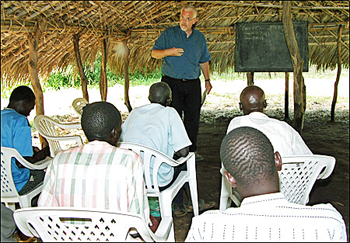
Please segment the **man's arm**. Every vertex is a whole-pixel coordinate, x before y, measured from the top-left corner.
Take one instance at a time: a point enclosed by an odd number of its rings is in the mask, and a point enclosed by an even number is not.
[[[209,69],[209,62],[204,62],[206,63],[200,63],[200,67],[203,73],[205,80],[210,79]],[[205,81],[205,89],[207,90],[207,94],[209,94],[212,88],[212,86],[210,82],[210,80],[209,81]]]
[[[160,59],[169,56],[182,56],[184,52],[185,51],[181,48],[177,48],[173,47],[172,48],[166,49],[156,49],[152,50],[151,55],[153,58]]]
[[[49,146],[47,146],[41,150],[36,150],[38,149],[33,147],[33,151],[34,153],[32,157],[27,157],[29,156],[22,157],[31,163],[35,163],[36,162],[44,159],[48,156],[50,156],[50,150]],[[20,167],[21,166],[22,168],[22,165],[18,166]]]

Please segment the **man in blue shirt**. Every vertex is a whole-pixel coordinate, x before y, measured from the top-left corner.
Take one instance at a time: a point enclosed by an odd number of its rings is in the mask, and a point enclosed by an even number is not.
[[[32,147],[31,128],[27,119],[27,117],[34,108],[35,104],[35,96],[32,90],[26,86],[20,86],[15,88],[11,94],[9,105],[1,111],[1,146],[4,147],[14,148],[28,161],[32,163],[45,159],[50,154],[49,145],[41,150],[35,147]],[[22,195],[36,187],[44,178],[45,172],[41,170],[30,170],[23,167],[20,163],[13,159],[11,167],[14,183],[19,194]]]
[[[156,41],[152,49],[151,57],[158,59],[162,59],[163,63],[162,70],[162,81],[167,83],[170,87],[172,91],[173,98],[171,106],[174,107],[181,117],[184,112],[184,124],[189,137],[192,143],[189,149],[192,152],[196,152],[197,146],[196,147],[199,124],[201,101],[201,86],[199,77],[202,69],[205,80],[205,88],[208,95],[213,87],[210,82],[209,69],[209,62],[211,58],[204,35],[199,31],[193,28],[197,20],[197,10],[191,5],[187,5],[181,9],[180,20],[180,25],[167,28]],[[204,158],[196,153],[196,161],[200,161]]]

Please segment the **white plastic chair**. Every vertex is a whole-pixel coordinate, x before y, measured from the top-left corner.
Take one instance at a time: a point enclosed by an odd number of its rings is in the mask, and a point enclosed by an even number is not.
[[[334,157],[330,156],[313,154],[315,155],[298,155],[282,157],[282,170],[278,172],[280,181],[280,190],[289,202],[305,205],[309,202],[309,195],[317,179],[325,179],[329,177],[333,171],[336,161]],[[222,176],[220,203],[219,210],[225,210],[230,206],[231,200],[238,206],[240,206],[241,199],[237,191],[233,190],[232,189],[224,177]],[[220,171],[223,176],[224,169],[223,165]]]
[[[72,106],[78,115],[79,114],[81,116],[83,111],[83,107],[87,105],[88,103],[88,102],[85,98],[79,97],[81,98],[77,98],[72,102]]]
[[[15,186],[12,175],[11,162],[12,158],[14,158],[25,167],[29,169],[36,170],[41,170],[46,168],[53,158],[48,157],[43,160],[36,162],[38,163],[33,164],[25,160],[19,153],[16,149],[12,148],[5,147],[1,147],[1,202],[4,202],[7,207],[15,211],[15,204],[18,202],[21,208],[31,207],[31,201],[37,194],[41,193],[42,187],[42,183],[37,187],[31,191],[23,195],[19,195]]]
[[[73,241],[92,242],[103,241],[116,242],[133,241],[138,240],[132,237],[130,233],[135,235],[136,231],[141,236],[144,241],[166,241],[169,232],[163,232],[163,235],[158,234],[158,231],[154,234],[140,215],[132,213],[117,212],[113,211],[88,208],[58,207],[34,207],[36,208],[19,209],[14,212],[14,219],[19,229],[26,235],[31,237],[34,236],[40,238],[43,242],[66,241]]]
[[[64,150],[61,145],[63,143],[70,143],[76,146],[80,146],[84,143],[80,135],[60,136],[57,129],[81,129],[81,123],[68,123],[66,124],[55,121],[49,117],[44,115],[37,115],[34,119],[34,125],[40,135],[47,139],[50,147],[51,156],[54,157],[59,151]]]
[[[176,160],[161,152],[152,148],[138,144],[126,142],[119,143],[120,148],[129,149],[139,154],[143,160],[144,170],[144,175],[147,192],[148,197],[158,197],[161,216],[162,218],[159,227],[163,227],[167,228],[167,226],[163,226],[162,224],[168,225],[170,222],[172,230],[172,234],[174,234],[172,215],[172,203],[173,199],[177,194],[183,185],[187,182],[189,183],[191,198],[195,217],[199,215],[198,202],[198,197],[196,173],[195,160],[195,156],[193,152],[190,152],[187,157],[183,157]],[[187,171],[182,171],[170,187],[160,192],[158,184],[158,176],[157,176],[159,167],[162,163],[166,163],[174,167],[178,166],[186,162],[187,164]],[[150,171],[150,164],[153,159],[153,171]],[[153,180],[153,185],[151,179],[151,173]]]

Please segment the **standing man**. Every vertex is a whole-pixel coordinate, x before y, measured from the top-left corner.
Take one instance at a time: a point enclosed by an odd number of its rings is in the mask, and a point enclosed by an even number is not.
[[[197,12],[193,5],[186,5],[181,9],[179,26],[170,27],[165,30],[156,41],[152,49],[151,56],[157,59],[162,59],[163,63],[162,70],[162,81],[167,83],[170,87],[172,91],[173,98],[171,106],[174,107],[181,117],[184,112],[184,124],[187,132],[192,144],[189,148],[190,152],[196,152],[196,147],[199,124],[201,101],[201,85],[199,77],[202,69],[205,80],[205,88],[208,95],[213,87],[210,82],[209,67],[209,62],[211,58],[204,35],[193,27],[197,21]],[[196,153],[196,161],[202,161],[204,157]]]

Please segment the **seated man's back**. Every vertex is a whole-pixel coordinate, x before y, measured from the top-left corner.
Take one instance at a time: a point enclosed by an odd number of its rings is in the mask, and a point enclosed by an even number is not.
[[[149,99],[152,103],[133,109],[122,126],[121,142],[131,142],[141,144],[158,150],[173,158],[174,154],[180,155],[179,157],[188,155],[188,147],[191,143],[186,131],[183,123],[180,117],[174,108],[166,106],[171,103],[171,91],[169,86],[165,82],[160,82],[152,85],[150,89],[150,94]],[[158,178],[159,186],[165,186],[172,180],[174,172],[174,168],[164,163],[159,167]],[[184,154],[178,153],[180,151]],[[183,152],[185,150],[187,153]]]
[[[260,87],[252,85],[253,86],[248,86],[241,92],[240,99],[240,108],[243,112],[245,116],[240,116],[233,118],[230,122],[227,130],[227,134],[236,127],[247,126],[255,128],[264,133],[270,140],[274,148],[274,150],[279,152],[282,156],[295,155],[303,155],[312,154],[311,150],[307,146],[298,132],[287,123],[273,118],[269,118],[263,111],[266,107],[266,103],[264,91]]]
[[[118,211],[133,212],[141,215],[149,223],[149,209],[146,191],[143,176],[143,170],[142,161],[139,155],[128,150],[115,147],[121,132],[121,117],[119,112],[112,104],[105,102],[95,102],[84,107],[81,120],[83,130],[89,141],[90,142],[80,147],[75,147],[68,150],[62,151],[55,156],[53,162],[48,168],[44,182],[44,186],[38,204],[40,206],[88,207],[107,209]]]
[[[227,241],[299,241],[347,241],[347,236],[345,223],[340,213],[330,204],[319,204],[312,206],[301,205],[288,202],[282,193],[280,193],[278,172],[283,166],[281,157],[277,150],[275,153],[270,140],[260,131],[251,127],[239,127],[229,132],[222,141],[220,152],[220,157],[225,169],[224,176],[232,188],[236,188],[243,200],[240,207],[229,208],[224,211],[214,210],[208,211],[192,219],[192,225],[185,241],[214,241],[218,242]]]

